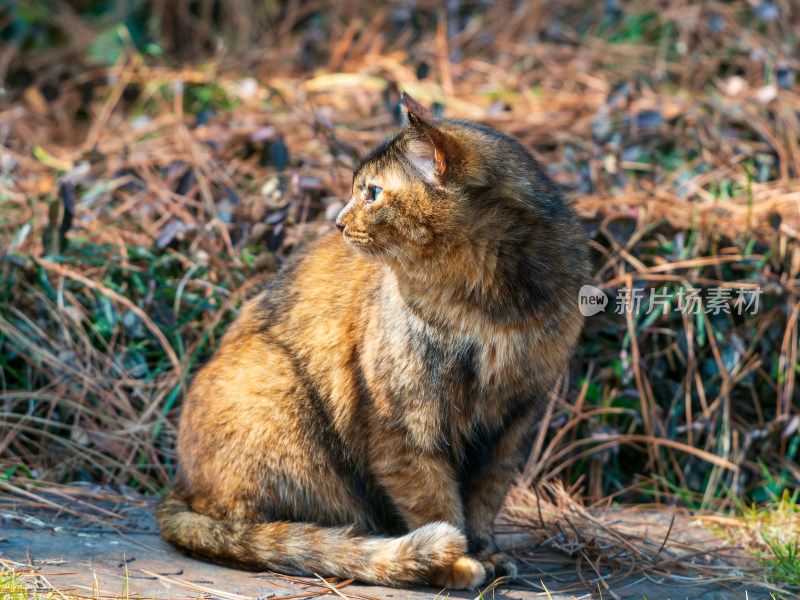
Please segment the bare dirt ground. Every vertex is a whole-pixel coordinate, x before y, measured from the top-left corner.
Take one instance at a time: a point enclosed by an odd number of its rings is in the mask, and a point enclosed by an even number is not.
[[[122,491],[116,494],[104,493],[104,500],[37,494],[36,498],[4,499],[0,504],[0,562],[23,573],[30,590],[37,589],[45,596],[56,590],[55,597],[102,598],[214,598],[230,600],[277,598],[305,598],[324,594],[363,599],[490,598],[509,600],[541,597],[557,599],[608,598],[650,600],[725,600],[737,598],[770,598],[767,592],[727,577],[715,582],[676,575],[657,576],[640,573],[629,575],[598,573],[613,583],[607,588],[598,577],[588,578],[593,569],[580,564],[580,558],[539,547],[526,547],[523,535],[501,534],[500,542],[515,548],[527,578],[522,582],[485,587],[479,592],[444,592],[428,587],[400,590],[337,581],[291,577],[234,570],[185,557],[162,541],[153,515],[157,500]],[[688,519],[673,519],[664,509],[633,517],[621,513],[618,521],[626,521],[629,526],[655,531],[665,522],[670,528],[671,544],[683,540],[690,544],[712,534]]]

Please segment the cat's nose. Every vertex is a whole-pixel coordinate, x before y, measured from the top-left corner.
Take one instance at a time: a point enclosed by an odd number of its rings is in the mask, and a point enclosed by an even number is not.
[[[336,227],[341,231],[342,231],[345,229],[345,225],[341,219],[337,219],[335,222]]]

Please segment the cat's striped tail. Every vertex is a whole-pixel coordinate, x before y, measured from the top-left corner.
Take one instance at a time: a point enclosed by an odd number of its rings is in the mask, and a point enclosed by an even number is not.
[[[352,527],[322,527],[311,523],[287,522],[252,523],[221,521],[193,512],[185,500],[171,491],[166,495],[159,508],[157,518],[164,539],[188,555],[226,565],[252,570],[265,570],[309,576],[316,575],[349,578],[372,584],[399,587],[422,583],[454,589],[473,589],[484,582],[484,568],[478,561],[465,555],[467,543],[464,534],[450,524],[440,522],[424,525],[401,537],[366,536],[357,534]]]

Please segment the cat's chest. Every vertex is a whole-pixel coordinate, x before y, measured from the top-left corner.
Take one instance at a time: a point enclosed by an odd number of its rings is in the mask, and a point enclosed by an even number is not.
[[[373,335],[362,338],[364,345],[365,371],[371,389],[382,399],[375,408],[382,423],[401,423],[414,443],[427,447],[467,440],[477,431],[493,431],[504,427],[510,414],[530,398],[538,387],[536,369],[537,341],[529,331],[485,323],[471,327],[472,318],[457,319],[458,327],[441,327],[421,317],[396,295],[387,292],[381,303],[375,307]]]
[[[380,357],[376,364],[377,381],[390,401],[388,405],[394,419],[401,419],[418,441],[467,437],[477,428],[494,428],[502,426],[507,414],[532,386],[534,374],[524,334],[489,332],[479,336],[444,332],[427,325],[412,322],[396,324],[386,330],[386,334],[372,343],[374,355]]]
[[[527,379],[534,377],[530,340],[525,331],[520,331],[488,327],[466,333],[440,330],[430,326],[415,324],[402,333],[406,341],[394,347],[395,357],[404,363],[402,355],[405,348],[409,350],[408,359],[419,373],[426,386],[445,396],[473,397],[474,402],[482,397],[501,395],[505,392],[513,394],[520,384],[524,386]]]

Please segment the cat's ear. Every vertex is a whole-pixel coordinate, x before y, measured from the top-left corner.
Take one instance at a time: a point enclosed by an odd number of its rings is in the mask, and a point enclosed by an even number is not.
[[[404,127],[413,134],[409,138],[407,150],[407,157],[422,173],[424,178],[432,182],[444,182],[449,176],[453,161],[458,151],[458,142],[453,137],[437,128],[435,124],[436,116],[404,91],[401,95],[400,104]]]
[[[405,90],[400,96],[401,116],[404,127],[410,127],[415,119],[428,123],[434,121],[436,117],[433,113],[411,97]]]

